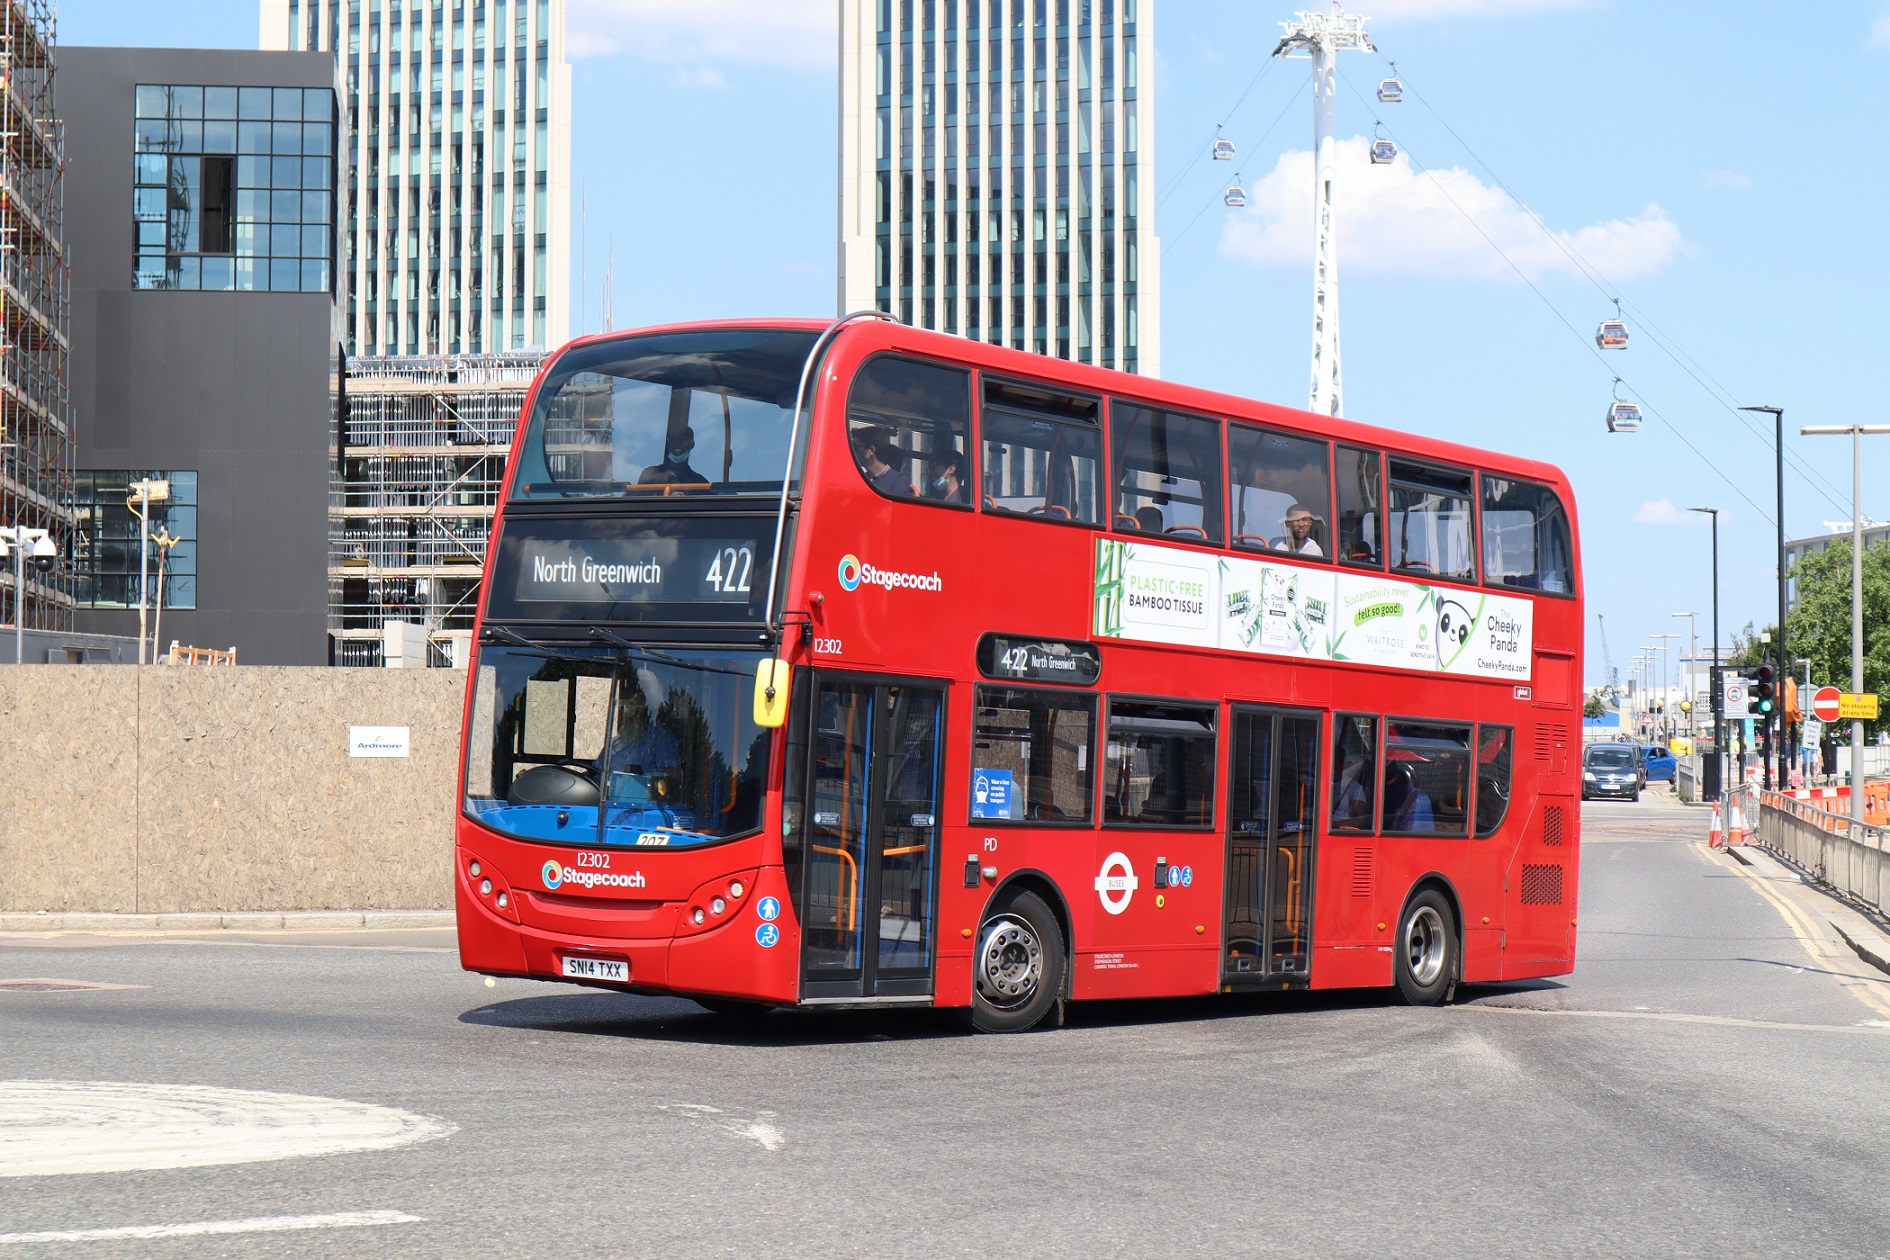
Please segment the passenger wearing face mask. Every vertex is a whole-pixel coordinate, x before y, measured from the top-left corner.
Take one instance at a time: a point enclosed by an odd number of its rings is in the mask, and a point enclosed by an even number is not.
[[[639,484],[652,485],[707,485],[708,479],[692,468],[689,462],[695,446],[695,436],[692,429],[686,425],[670,431],[665,444],[665,456],[662,464],[644,468],[639,477]]]
[[[932,464],[932,475],[927,484],[925,497],[934,501],[953,504],[964,504],[966,500],[964,479],[965,461],[964,456],[953,453],[945,455]]]

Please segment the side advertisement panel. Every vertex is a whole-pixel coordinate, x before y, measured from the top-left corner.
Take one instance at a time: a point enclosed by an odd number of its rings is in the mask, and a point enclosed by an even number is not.
[[[1530,681],[1534,606],[1530,600],[1380,576],[1344,573],[1253,558],[1217,556],[1178,548],[1105,538],[1097,540],[1093,633],[1097,636],[1212,648],[1302,659],[1357,663],[1416,671]]]

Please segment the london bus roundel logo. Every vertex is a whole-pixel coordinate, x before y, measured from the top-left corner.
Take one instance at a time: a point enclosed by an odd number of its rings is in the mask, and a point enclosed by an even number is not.
[[[1138,884],[1131,861],[1124,852],[1116,851],[1106,857],[1094,884],[1104,910],[1111,915],[1119,915],[1127,909]]]
[[[862,564],[855,555],[848,553],[840,561],[838,567],[838,580],[845,591],[851,592],[857,589],[862,579]]]
[[[562,869],[556,860],[549,860],[544,865],[541,872],[542,879],[546,888],[554,890],[558,888],[563,881]]]

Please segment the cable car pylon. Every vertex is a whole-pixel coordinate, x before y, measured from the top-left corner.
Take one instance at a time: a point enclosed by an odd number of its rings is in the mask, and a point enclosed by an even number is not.
[[[1343,407],[1339,333],[1338,272],[1333,210],[1336,157],[1336,54],[1343,50],[1376,51],[1366,31],[1364,17],[1345,12],[1335,3],[1330,10],[1297,11],[1292,21],[1280,23],[1285,31],[1272,56],[1308,55],[1314,61],[1313,90],[1315,137],[1314,219],[1315,242],[1310,410],[1322,415],[1341,416]]]

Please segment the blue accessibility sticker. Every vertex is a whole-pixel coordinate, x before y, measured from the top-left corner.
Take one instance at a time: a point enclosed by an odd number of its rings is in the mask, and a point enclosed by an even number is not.
[[[777,918],[780,912],[780,903],[776,898],[770,896],[762,898],[756,905],[758,916],[765,921],[772,921]]]
[[[1186,866],[1182,868],[1181,883],[1185,886],[1191,886],[1194,878],[1194,874],[1192,866]]]
[[[756,939],[759,945],[764,948],[773,948],[778,942],[780,938],[780,930],[773,923],[765,922],[756,928]]]
[[[1183,868],[1179,866],[1170,866],[1167,871],[1167,882],[1170,887],[1180,887],[1183,882]]]

